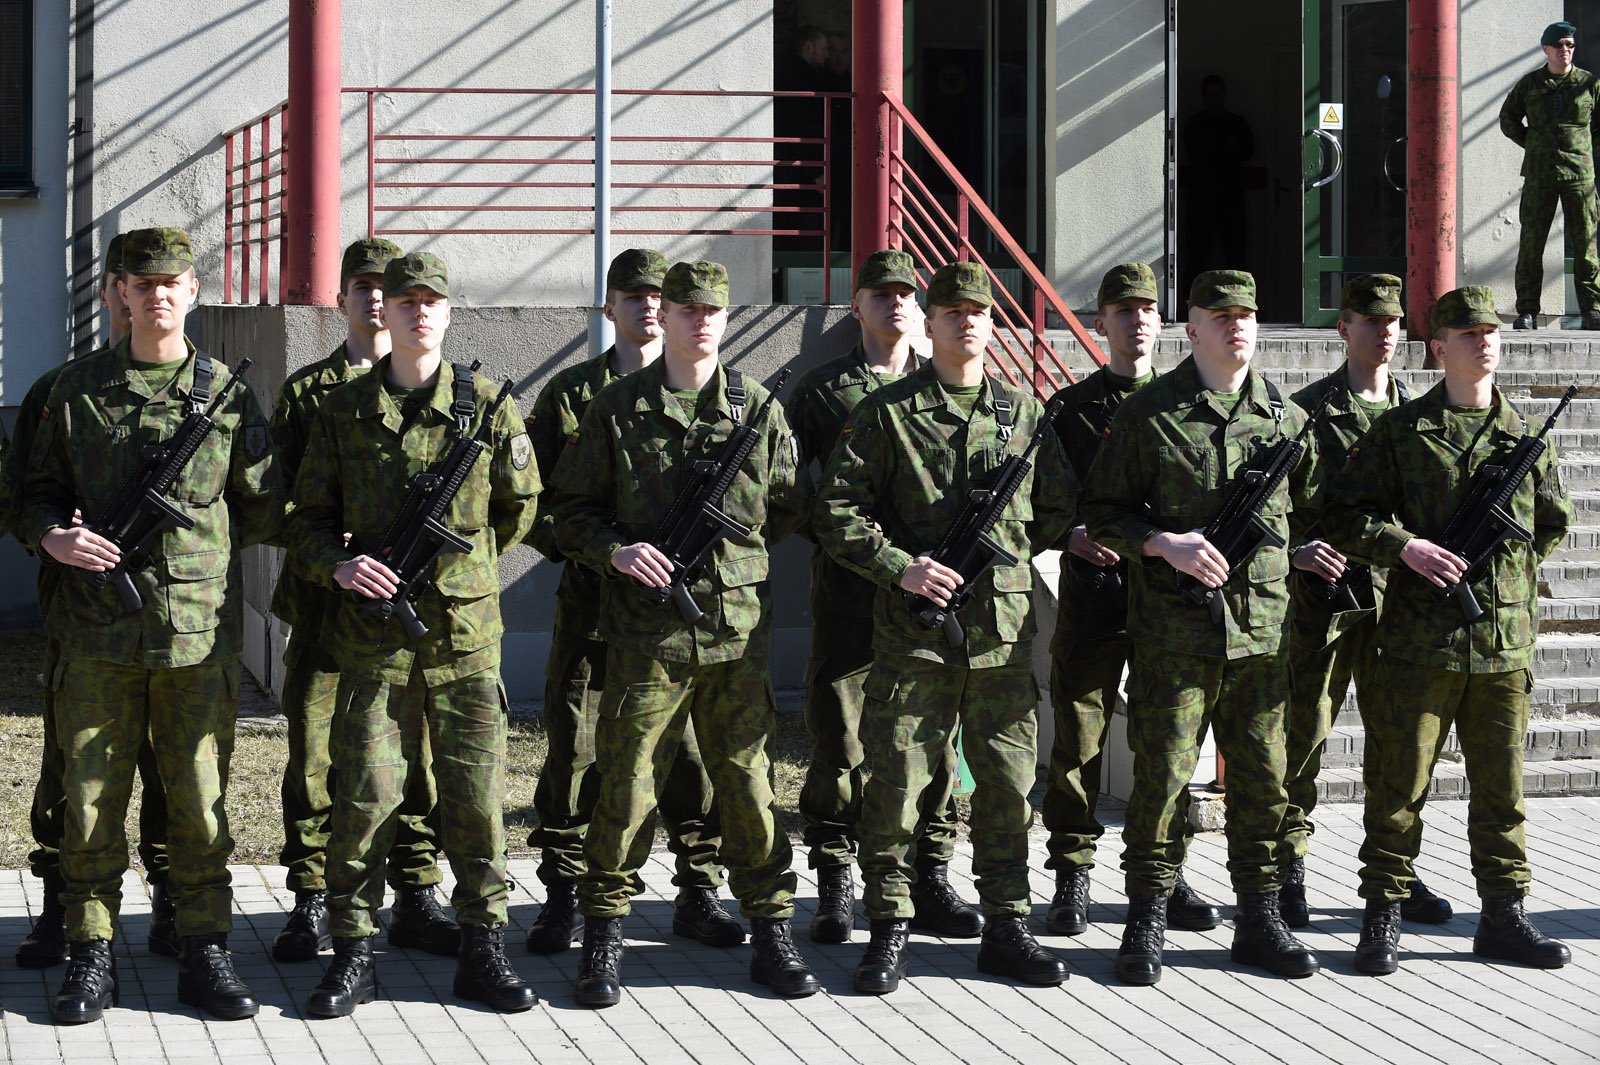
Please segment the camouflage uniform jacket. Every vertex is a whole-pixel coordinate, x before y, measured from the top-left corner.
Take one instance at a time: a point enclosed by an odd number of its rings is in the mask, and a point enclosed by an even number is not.
[[[617,571],[609,561],[618,547],[651,540],[695,461],[713,457],[734,426],[725,370],[720,367],[692,417],[666,388],[664,358],[612,384],[593,399],[555,470],[553,512],[561,553],[603,574],[600,633],[608,644],[663,661],[710,664],[766,655],[770,626],[769,547],[802,525],[810,500],[808,479],[799,475],[797,449],[780,406],[774,403],[758,442],[723,500],[723,512],[752,529],[751,537],[722,539],[688,589],[705,615],[691,626],[672,603],[655,604],[644,599],[638,581]],[[744,420],[752,420],[768,393],[761,385],[744,375],[747,398]]]
[[[441,684],[497,665],[503,624],[499,608],[498,558],[522,540],[532,521],[540,480],[521,421],[512,400],[499,410],[491,430],[491,451],[481,456],[445,514],[445,526],[473,543],[471,552],[442,554],[435,564],[432,580],[416,601],[417,615],[430,632],[418,644],[410,644],[398,619],[384,620],[361,609],[358,594],[337,590],[332,571],[355,555],[376,550],[410,490],[413,477],[438,465],[456,441],[459,429],[452,413],[454,366],[442,362],[429,401],[410,420],[384,386],[388,356],[368,373],[328,395],[319,409],[295,483],[295,507],[289,522],[289,545],[307,574],[336,592],[323,619],[326,644],[343,669],[404,683],[420,661],[428,685]],[[477,435],[498,388],[485,377],[474,375],[476,408],[466,433]],[[341,540],[346,529],[353,534],[348,548]]]
[[[1502,104],[1498,120],[1503,134],[1524,148],[1521,176],[1551,186],[1589,185],[1595,182],[1593,145],[1600,130],[1599,79],[1577,66],[1558,78],[1542,66],[1519,79]]]
[[[610,369],[614,346],[597,358],[564,369],[551,377],[540,393],[525,423],[543,482],[552,485],[555,468],[569,440],[578,429],[593,397],[619,377]],[[556,544],[555,522],[552,510],[553,492],[541,496],[536,519],[526,542],[552,561],[565,561],[557,590],[558,609],[563,630],[572,632],[575,638],[599,639],[601,573],[581,563],[564,558]]]
[[[1331,390],[1330,400],[1313,432],[1317,440],[1318,460],[1322,469],[1325,495],[1346,465],[1350,453],[1370,429],[1375,415],[1357,402],[1349,388],[1346,369],[1342,367],[1318,381],[1313,382],[1291,397],[1304,410],[1314,410],[1326,390]],[[1369,570],[1375,609],[1331,613],[1312,595],[1310,582],[1321,579],[1300,571],[1291,574],[1291,641],[1305,647],[1322,647],[1381,607],[1388,571],[1382,567]],[[1391,374],[1388,391],[1390,410],[1402,404],[1397,381]],[[1303,529],[1305,541],[1324,538],[1320,528]]]
[[[1061,390],[1065,403],[1053,424],[1079,483],[1085,482],[1094,459],[1110,427],[1113,416],[1123,401],[1154,379],[1151,373],[1140,379],[1122,378],[1103,366],[1090,375]],[[1065,653],[1068,636],[1074,633],[1098,636],[1112,636],[1126,628],[1124,612],[1104,594],[1085,586],[1072,569],[1063,539],[1056,635],[1052,653]]]
[[[818,541],[836,561],[876,583],[874,650],[970,668],[992,667],[1030,660],[1035,629],[1031,556],[1069,532],[1075,519],[1078,485],[1054,431],[1043,420],[1043,407],[1030,396],[1012,392],[1014,428],[1009,444],[1003,440],[989,388],[979,394],[970,419],[949,397],[930,363],[903,378],[883,386],[861,402],[843,433],[823,477],[813,521]],[[972,489],[988,486],[990,474],[1011,454],[1019,454],[1036,433],[1047,433],[1034,456],[1033,467],[990,535],[999,545],[1019,557],[1017,565],[992,567],[959,617],[967,635],[965,645],[951,649],[940,629],[924,628],[908,611],[898,580],[916,555],[933,551],[957,519]]]
[[[1328,539],[1342,552],[1361,561],[1393,570],[1378,630],[1380,651],[1406,662],[1464,672],[1502,672],[1531,667],[1537,630],[1537,564],[1563,540],[1572,515],[1571,503],[1561,483],[1554,447],[1546,449],[1511,501],[1511,517],[1534,534],[1531,545],[1514,540],[1495,550],[1483,578],[1471,586],[1486,616],[1467,626],[1455,602],[1437,597],[1435,587],[1399,561],[1402,547],[1415,536],[1438,538],[1463,499],[1474,472],[1487,461],[1500,461],[1526,430],[1521,418],[1496,387],[1487,425],[1451,414],[1442,381],[1425,395],[1380,417],[1330,492],[1324,524]]]
[[[248,387],[235,389],[215,417],[216,425],[167,496],[196,522],[191,529],[166,531],[152,551],[152,563],[132,576],[145,605],[140,611],[125,613],[112,587],[95,588],[83,579],[62,578],[47,616],[47,632],[60,640],[67,654],[153,668],[173,668],[237,657],[241,652],[243,587],[239,549],[275,537],[281,525],[284,496],[265,418]],[[22,526],[26,544],[36,551],[45,532],[70,525],[76,507],[92,525],[138,465],[143,448],[170,438],[181,422],[194,379],[194,347],[170,383],[155,395],[133,364],[126,338],[107,354],[63,366],[40,415],[29,458]],[[213,358],[212,393],[218,393],[232,375],[227,367]]]
[[[1306,414],[1286,402],[1281,423],[1276,423],[1263,377],[1250,371],[1231,414],[1202,384],[1192,356],[1122,403],[1090,472],[1083,508],[1089,536],[1130,560],[1129,632],[1137,643],[1159,649],[1231,659],[1280,650],[1288,603],[1289,556],[1286,548],[1265,546],[1224,586],[1224,626],[1216,627],[1207,608],[1189,603],[1179,593],[1176,571],[1160,558],[1142,558],[1142,544],[1157,532],[1184,532],[1206,527],[1236,487],[1239,473],[1267,447],[1301,430]],[[1314,523],[1321,493],[1314,436],[1299,461],[1269,501],[1262,516],[1278,535],[1292,542],[1292,531]]]
[[[361,372],[351,368],[342,342],[330,355],[299,370],[285,381],[272,420],[272,430],[285,485],[293,486],[320,406],[333,390],[361,376]],[[312,580],[303,570],[293,552],[285,555],[271,604],[271,612],[291,626],[319,623],[328,604],[329,591],[325,584]]]

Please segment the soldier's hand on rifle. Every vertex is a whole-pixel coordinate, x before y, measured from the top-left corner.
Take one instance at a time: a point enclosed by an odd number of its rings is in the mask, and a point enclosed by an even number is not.
[[[1070,532],[1067,547],[1070,553],[1100,567],[1108,567],[1117,564],[1121,557],[1114,551],[1090,539],[1084,525],[1079,525]]]
[[[1324,541],[1316,540],[1307,543],[1294,553],[1291,563],[1295,568],[1314,573],[1331,583],[1338,580],[1344,573],[1347,561],[1346,557]]]
[[[943,565],[924,555],[914,559],[901,575],[900,586],[905,590],[922,596],[941,606],[948,605],[951,596],[963,581],[960,573]]]
[[[41,540],[41,547],[57,562],[95,572],[103,572],[114,568],[120,560],[120,551],[114,543],[81,525],[76,525],[70,528],[58,527],[44,534]]]
[[[671,583],[672,563],[660,550],[650,543],[642,542],[617,548],[611,557],[611,564],[616,570],[637,580],[648,587],[664,587]]]
[[[371,556],[363,554],[347,561],[336,568],[333,575],[335,582],[342,588],[372,599],[391,599],[399,588],[396,576],[386,565]]]
[[[1161,532],[1150,537],[1143,543],[1143,554],[1162,558],[1175,569],[1192,577],[1207,587],[1219,588],[1227,581],[1229,566],[1223,554],[1208,541],[1200,529],[1184,533]]]
[[[1401,560],[1414,571],[1441,588],[1458,583],[1465,576],[1467,565],[1463,559],[1433,542],[1419,537],[1406,542],[1401,551]]]

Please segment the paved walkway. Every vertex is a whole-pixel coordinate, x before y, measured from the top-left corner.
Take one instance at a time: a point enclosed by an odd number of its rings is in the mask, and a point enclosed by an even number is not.
[[[1312,1062],[1483,1065],[1535,1062],[1594,1063],[1600,1050],[1600,797],[1532,800],[1527,834],[1538,880],[1530,905],[1542,927],[1570,943],[1575,964],[1553,973],[1484,963],[1470,956],[1476,906],[1466,865],[1463,802],[1432,804],[1420,875],[1455,904],[1460,915],[1445,927],[1406,927],[1402,973],[1382,979],[1356,975],[1349,964],[1361,918],[1354,874],[1360,807],[1349,803],[1322,808],[1308,880],[1315,921],[1306,939],[1321,955],[1326,969],[1308,980],[1285,981],[1235,969],[1227,961],[1230,930],[1170,934],[1165,979],[1155,988],[1121,987],[1111,973],[1125,903],[1113,860],[1095,871],[1092,929],[1077,940],[1046,939],[1069,959],[1073,977],[1059,989],[1025,989],[977,974],[974,942],[915,937],[911,979],[895,995],[872,999],[851,993],[850,976],[866,932],[851,946],[816,947],[799,937],[827,992],[799,1002],[781,1001],[747,981],[748,948],[710,949],[670,936],[670,857],[658,851],[646,872],[648,888],[629,922],[624,1003],[603,1012],[577,1008],[570,999],[578,952],[551,960],[527,956],[519,943],[542,895],[529,860],[514,861],[514,961],[544,999],[532,1012],[508,1018],[451,999],[451,962],[407,951],[381,952],[382,997],[349,1019],[307,1022],[300,1009],[320,973],[315,965],[276,967],[266,950],[292,900],[277,868],[236,867],[238,918],[232,942],[242,974],[264,1004],[254,1021],[213,1022],[176,1003],[174,964],[143,951],[149,904],[142,882],[130,877],[118,960],[126,989],[104,1022],[69,1030],[50,1026],[45,1003],[62,970],[20,971],[8,959],[38,903],[37,882],[18,870],[0,873],[0,1059],[26,1065],[226,1062],[231,1065],[573,1062],[934,1063],[1201,1063]],[[1188,877],[1205,895],[1227,901],[1224,842],[1214,833],[1195,840]],[[1052,877],[1042,866],[1042,837],[1035,847],[1034,887],[1041,911]],[[814,904],[815,888],[802,870],[801,931]],[[971,898],[964,847],[958,886]],[[1120,850],[1115,826],[1105,840],[1108,856]]]

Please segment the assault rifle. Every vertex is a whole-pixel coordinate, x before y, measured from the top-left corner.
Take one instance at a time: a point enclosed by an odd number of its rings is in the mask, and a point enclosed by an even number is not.
[[[950,647],[962,647],[966,634],[956,615],[970,601],[983,574],[996,565],[1017,565],[1019,558],[992,539],[990,534],[1031,470],[1033,454],[1049,431],[1065,399],[1058,394],[1051,402],[1029,442],[1020,454],[1007,457],[994,471],[989,487],[970,490],[966,504],[929,557],[960,574],[962,580],[943,607],[919,593],[903,592],[904,601],[913,618],[926,628],[941,628]]]
[[[1217,515],[1203,531],[1206,540],[1224,556],[1229,568],[1229,580],[1242,569],[1262,546],[1283,547],[1287,543],[1261,517],[1265,505],[1302,456],[1306,438],[1320,418],[1329,400],[1329,391],[1324,391],[1322,398],[1295,437],[1281,439],[1265,452],[1265,461],[1257,468],[1247,469]],[[1183,598],[1194,605],[1208,607],[1214,622],[1221,626],[1224,621],[1224,603],[1220,588],[1210,588],[1189,574],[1179,571],[1176,583]]]
[[[1511,516],[1510,507],[1513,497],[1546,449],[1545,437],[1578,392],[1575,384],[1568,388],[1550,417],[1536,434],[1522,436],[1502,463],[1484,463],[1474,474],[1466,496],[1447,525],[1439,541],[1439,545],[1467,562],[1467,570],[1460,582],[1434,589],[1439,598],[1453,597],[1459,605],[1465,623],[1470,624],[1485,613],[1471,590],[1471,584],[1482,577],[1494,552],[1504,542],[1514,539],[1531,544],[1534,535]]]
[[[384,620],[399,616],[407,639],[415,641],[427,635],[429,630],[416,613],[415,602],[429,585],[436,558],[445,553],[470,553],[473,543],[443,525],[448,508],[465,483],[480,456],[491,449],[492,426],[498,411],[509,395],[513,384],[507,379],[482,419],[478,434],[469,437],[463,430],[445,457],[432,468],[414,476],[407,496],[372,556],[382,561],[395,575],[398,588],[390,599],[359,598],[361,609]],[[466,374],[467,382],[482,363],[476,361]],[[454,408],[461,419],[458,402]]]
[[[114,543],[121,554],[118,563],[108,571],[79,571],[95,589],[113,586],[126,613],[136,611],[145,605],[130,575],[149,564],[152,547],[167,530],[187,530],[194,526],[196,520],[164,498],[216,425],[214,417],[252,362],[244,358],[219,392],[211,398],[199,387],[192,391],[189,410],[170,439],[143,448],[139,466],[122,484],[106,509],[88,524],[89,530]],[[208,397],[212,399],[209,407],[201,406]]]
[[[717,543],[730,536],[749,537],[753,530],[722,511],[723,500],[739,471],[757,445],[766,414],[792,372],[786,368],[780,372],[771,392],[748,424],[738,423],[712,459],[695,461],[679,493],[649,541],[672,562],[671,580],[664,588],[641,586],[640,594],[646,601],[660,605],[672,600],[684,621],[693,624],[704,615],[688,589],[698,576],[701,565]]]

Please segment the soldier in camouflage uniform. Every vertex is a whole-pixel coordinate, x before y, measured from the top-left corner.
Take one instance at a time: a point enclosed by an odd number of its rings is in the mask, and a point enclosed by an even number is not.
[[[1046,867],[1056,871],[1056,893],[1047,912],[1046,927],[1053,934],[1075,936],[1087,930],[1090,882],[1096,843],[1105,830],[1096,817],[1102,769],[1102,756],[1124,668],[1134,647],[1126,631],[1128,565],[1119,554],[1089,538],[1081,523],[1071,531],[1061,563],[1057,621],[1051,645],[1051,697],[1055,729],[1041,819],[1049,832]],[[1156,280],[1149,266],[1135,262],[1112,267],[1100,282],[1094,327],[1107,341],[1107,364],[1061,392],[1064,403],[1053,424],[1078,479],[1085,480],[1118,405],[1153,379],[1152,358],[1161,327]],[[1186,883],[1180,868],[1168,908],[1168,924],[1189,931],[1215,928],[1221,914]],[[1178,818],[1187,825],[1187,790],[1180,792]]]
[[[65,913],[60,898],[59,850],[65,812],[63,756],[54,729],[53,692],[47,684],[43,697],[43,741],[39,779],[35,786],[30,821],[36,847],[28,856],[33,874],[44,881],[44,904],[32,930],[16,950],[16,963],[27,968],[47,968],[65,960],[68,953]],[[177,958],[179,946],[175,925],[176,911],[166,885],[167,872],[165,796],[153,750],[147,734],[140,744],[138,763],[141,791],[139,856],[151,889],[152,914],[147,946],[152,952]],[[30,387],[18,409],[8,477],[15,499],[20,502],[22,483],[45,404],[57,378],[68,364],[64,363],[42,374]],[[88,357],[97,357],[117,345],[129,332],[129,314],[116,285],[122,271],[122,235],[108,241],[98,295],[108,322],[107,344]],[[37,601],[42,616],[47,616],[57,588],[66,572],[59,566],[41,565],[37,579]],[[50,677],[61,657],[58,642],[47,636],[44,657],[44,676]]]
[[[230,391],[212,431],[165,495],[195,523],[160,534],[150,550],[151,562],[130,575],[143,607],[128,611],[114,588],[68,577],[57,586],[47,620],[48,635],[59,643],[60,658],[47,681],[53,689],[56,737],[63,753],[66,815],[60,855],[71,959],[50,1011],[58,1024],[96,1019],[117,994],[113,939],[127,858],[123,823],[139,748],[148,731],[167,795],[171,892],[181,946],[178,998],[225,1019],[254,1016],[258,1003],[234,972],[225,944],[232,920],[227,860],[232,849],[223,802],[240,684],[243,594],[239,549],[277,534],[284,505],[265,419],[247,387]],[[183,321],[198,293],[190,241],[180,229],[143,229],[126,234],[120,291],[132,314],[132,334],[107,353],[65,367],[46,401],[29,459],[22,527],[25,540],[55,562],[95,573],[112,569],[122,557],[116,543],[73,521],[76,507],[94,522],[140,464],[144,449],[170,438],[188,413],[199,414],[232,376],[223,365],[196,351],[183,335]]]
[[[285,844],[278,861],[286,867],[286,885],[295,892],[296,904],[272,945],[272,957],[281,962],[308,961],[330,946],[325,868],[335,782],[329,745],[341,672],[322,631],[324,614],[338,602],[334,590],[304,573],[295,554],[287,554],[272,599],[272,612],[293,628],[284,657],[285,676],[282,709],[287,720],[289,753],[281,784]],[[347,339],[329,355],[287,378],[271,423],[285,482],[292,485],[322,403],[332,391],[362,375],[391,350],[390,337],[383,318],[382,270],[403,251],[388,240],[365,238],[351,243],[342,256],[338,306],[347,323]],[[442,881],[431,814],[437,802],[425,736],[416,771],[407,782],[388,859],[388,881],[397,893],[388,927],[389,943],[453,957],[459,948],[460,930],[440,905],[433,887]]]
[[[1600,221],[1600,203],[1596,196],[1593,148],[1600,125],[1600,78],[1574,65],[1575,27],[1566,21],[1548,25],[1540,41],[1547,63],[1519,79],[1502,104],[1498,120],[1503,134],[1524,149],[1519,220],[1521,233],[1515,273],[1517,329],[1536,329],[1543,275],[1543,254],[1556,206],[1560,202],[1574,260],[1574,283],[1585,329],[1600,329],[1600,258],[1595,244]]]
[[[1032,552],[1066,535],[1075,517],[1077,482],[1038,401],[1004,389],[984,374],[984,355],[992,330],[989,278],[976,263],[953,263],[938,269],[927,287],[932,361],[861,400],[845,429],[824,474],[813,519],[818,541],[837,562],[875,583],[873,662],[866,684],[860,737],[873,764],[857,825],[866,910],[872,937],[854,974],[854,987],[863,993],[890,994],[905,975],[915,869],[910,861],[927,790],[958,726],[976,783],[972,804],[973,866],[985,921],[977,962],[981,971],[1039,985],[1058,985],[1068,976],[1064,962],[1039,946],[1029,931],[1028,830],[1034,815],[1028,798],[1037,764],[1037,689],[1032,670]],[[947,605],[963,576],[930,556],[960,514],[972,491],[991,485],[995,469],[1041,435],[1033,464],[989,536],[1017,559],[987,570],[958,618],[966,633],[959,646],[911,614],[905,592]]]
[[[813,552],[811,581],[812,637],[803,713],[814,744],[799,802],[812,869],[817,871],[819,902],[809,930],[814,942],[843,943],[852,938],[854,897],[850,868],[855,856],[865,754],[860,737],[863,689],[872,661],[874,584],[836,562],[819,547]],[[812,369],[799,380],[785,406],[804,460],[824,468],[851,412],[867,395],[900,378],[918,365],[909,340],[921,317],[915,298],[917,279],[912,257],[904,251],[878,251],[867,257],[858,272],[851,313],[861,323],[862,339],[848,354]],[[936,765],[924,798],[922,827],[917,837],[912,926],[948,936],[967,938],[981,934],[982,913],[959,897],[949,882],[946,869],[954,853],[956,814],[952,792],[957,758],[953,745]]]
[[[1443,591],[1468,579],[1467,562],[1438,542],[1484,465],[1501,465],[1528,427],[1493,381],[1501,344],[1492,290],[1476,285],[1442,295],[1430,313],[1431,347],[1445,379],[1423,396],[1381,416],[1350,457],[1349,465],[1330,490],[1324,525],[1328,540],[1352,559],[1391,570],[1378,631],[1377,705],[1368,722],[1381,733],[1382,762],[1367,787],[1360,895],[1368,901],[1354,963],[1363,973],[1386,974],[1398,969],[1400,906],[1411,882],[1422,829],[1421,814],[1435,763],[1453,725],[1464,758],[1470,789],[1467,832],[1477,890],[1484,903],[1472,950],[1479,956],[1556,969],[1571,960],[1567,947],[1536,930],[1523,910],[1532,877],[1524,834],[1523,742],[1528,720],[1538,613],[1537,566],[1562,540],[1573,515],[1553,446],[1544,450],[1505,508],[1532,540],[1512,537],[1493,551],[1469,586],[1485,614],[1466,623],[1460,603]]]
[[[527,935],[527,948],[534,953],[562,953],[583,936],[583,917],[577,905],[576,884],[584,869],[582,845],[596,803],[600,772],[595,767],[595,728],[605,681],[606,647],[598,635],[602,573],[570,560],[562,567],[546,679],[544,718],[549,745],[533,801],[539,824],[529,835],[529,845],[543,852],[538,874],[548,895]],[[594,396],[612,382],[657,360],[661,349],[661,286],[668,266],[658,251],[628,248],[614,258],[608,269],[605,314],[616,328],[616,343],[597,358],[559,372],[543,387],[526,425],[543,480],[549,483],[558,459]],[[718,855],[720,831],[710,782],[690,722],[662,789],[660,813],[668,828],[668,847],[676,856],[674,932],[718,947],[742,943],[745,930],[716,899],[722,876]],[[561,560],[548,494],[526,541],[548,558]]]
[[[407,786],[419,768],[426,734],[439,798],[439,837],[457,878],[452,900],[462,929],[453,992],[507,1013],[530,1009],[537,997],[506,960],[502,937],[507,918],[503,808],[506,737],[505,697],[500,678],[499,556],[522,540],[532,522],[540,481],[522,421],[511,400],[493,412],[495,385],[441,357],[450,315],[446,266],[424,252],[389,259],[382,278],[385,317],[394,349],[368,373],[326,397],[319,409],[297,477],[288,540],[304,574],[347,592],[331,600],[321,630],[342,674],[331,738],[332,757],[339,770],[325,868],[335,957],[307,1003],[315,1016],[346,1016],[375,995],[377,982],[371,946],[377,910],[383,900],[383,872]],[[396,575],[375,553],[419,475],[435,470],[463,435],[484,445],[441,521],[471,549],[441,554],[411,599],[425,632],[412,640],[399,620],[368,609],[365,600],[391,599],[399,592]]]
[[[1205,731],[1212,727],[1229,769],[1226,797],[1229,868],[1239,901],[1231,958],[1288,977],[1317,972],[1318,959],[1289,933],[1279,913],[1285,806],[1284,697],[1287,681],[1282,645],[1290,561],[1286,548],[1264,545],[1231,580],[1226,557],[1202,533],[1249,468],[1257,468],[1266,449],[1299,432],[1306,416],[1250,367],[1256,334],[1254,278],[1244,271],[1220,270],[1199,274],[1189,293],[1190,358],[1122,403],[1090,472],[1083,507],[1088,536],[1123,556],[1147,561],[1131,568],[1129,631],[1137,646],[1129,682],[1128,730],[1134,757],[1134,780],[1126,818],[1123,864],[1130,903],[1115,971],[1124,982],[1147,985],[1160,979],[1167,907],[1184,852],[1181,794],[1191,779]],[[1295,527],[1313,521],[1320,494],[1313,441],[1269,499],[1260,516],[1282,541],[1290,541],[1292,507]],[[1180,595],[1177,576],[1186,574],[1221,597],[1220,616]]]
[[[692,722],[715,790],[731,887],[752,927],[751,978],[788,997],[814,994],[820,985],[794,946],[789,925],[795,884],[788,839],[776,823],[769,754],[776,713],[768,669],[771,611],[768,583],[769,547],[803,522],[810,496],[782,410],[774,404],[761,425],[750,424],[768,395],[758,383],[720,367],[718,349],[727,324],[728,274],[720,263],[690,262],[673,265],[663,282],[663,356],[595,395],[557,466],[552,483],[557,545],[569,559],[603,574],[599,631],[608,648],[606,683],[594,738],[600,790],[585,841],[586,868],[578,883],[586,934],[575,995],[581,1004],[600,1008],[620,1001],[621,925],[651,843],[648,826],[687,724]],[[704,615],[689,623],[674,604],[647,593],[671,583],[672,562],[651,540],[698,460],[711,460],[737,425],[752,425],[757,441],[720,504],[723,513],[751,530],[721,539],[683,585]]]

